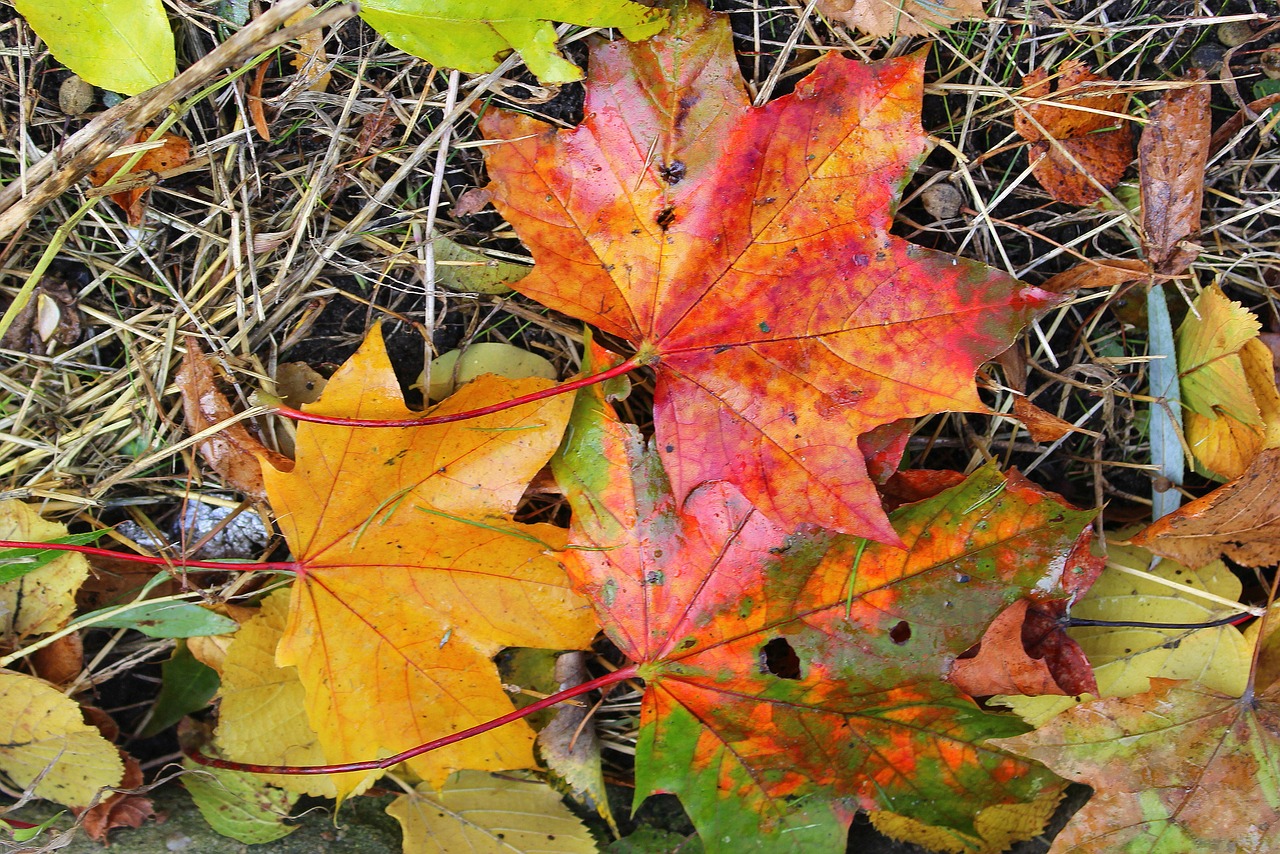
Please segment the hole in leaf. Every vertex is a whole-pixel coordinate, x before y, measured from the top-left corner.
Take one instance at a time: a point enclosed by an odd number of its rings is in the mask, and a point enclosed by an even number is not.
[[[891,639],[894,643],[899,645],[903,644],[911,638],[911,626],[905,621],[901,621],[890,630],[889,634]]]
[[[760,653],[761,672],[767,672],[783,679],[801,679],[801,673],[800,660],[788,641],[783,638],[779,637],[771,640],[763,647]]]
[[[660,212],[656,218],[656,224],[665,232],[675,220],[675,213],[673,207],[667,206]]]

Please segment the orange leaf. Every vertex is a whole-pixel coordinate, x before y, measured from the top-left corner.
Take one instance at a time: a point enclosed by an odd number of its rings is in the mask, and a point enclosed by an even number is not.
[[[135,185],[112,194],[108,197],[125,211],[130,225],[140,226],[145,214],[147,192],[159,173],[185,165],[190,156],[191,148],[189,141],[182,137],[166,133],[157,140],[158,144],[144,152],[129,174],[143,177],[140,173],[153,173]],[[105,185],[133,155],[117,155],[102,161],[89,174],[89,180],[96,188]],[[126,141],[125,145],[142,143],[149,139],[155,128],[145,128]]]
[[[946,679],[971,696],[980,697],[999,694],[1044,695],[1077,695],[1083,693],[1098,694],[1098,688],[1087,659],[1077,644],[1064,633],[1057,619],[1063,611],[1062,600],[1037,603],[1022,598],[1002,611],[987,629],[973,655],[967,653],[956,660]]]
[[[197,446],[202,456],[228,485],[255,498],[263,498],[265,493],[259,459],[265,459],[278,467],[287,467],[291,461],[266,447],[252,434],[242,421],[227,426],[200,442]],[[194,434],[234,418],[236,412],[218,387],[214,366],[204,355],[197,339],[188,335],[182,366],[176,376],[176,382],[181,392],[187,429]]]
[[[287,472],[263,466],[269,499],[299,566],[288,622],[275,657],[279,667],[296,666],[306,690],[308,716],[330,764],[389,755],[513,710],[491,658],[504,647],[572,648],[587,645],[596,630],[588,605],[572,592],[554,553],[565,543],[562,528],[517,524],[510,519],[526,486],[557,448],[573,401],[561,396],[484,417],[435,427],[388,429],[301,424],[297,433],[297,464]],[[335,375],[309,411],[375,419],[411,418],[378,330]],[[456,769],[496,770],[533,767],[533,730],[520,721],[409,761],[414,771],[437,787]],[[478,378],[432,412],[446,414],[509,399],[551,385],[544,379],[510,381],[489,375]],[[342,797],[367,783],[349,773],[334,779]]]
[[[1131,127],[1123,117],[1129,96],[1121,92],[1103,93],[1094,85],[1109,79],[1091,72],[1083,62],[1069,60],[1060,64],[1055,92],[1046,70],[1037,69],[1023,77],[1024,97],[1037,100],[1014,115],[1014,129],[1030,143],[1029,152],[1034,177],[1054,200],[1087,206],[1103,196],[1094,182],[1110,189],[1118,183],[1133,157],[1133,136]]]
[[[106,844],[111,830],[118,828],[138,828],[149,819],[156,817],[154,805],[150,798],[125,791],[116,791],[93,807],[83,811],[73,809],[81,818],[82,825],[87,835],[95,841]],[[144,777],[138,760],[123,750],[119,751],[124,764],[124,776],[119,786],[122,789],[136,789],[143,785]]]
[[[810,523],[887,542],[896,542],[857,445],[861,436],[897,420],[947,410],[984,411],[972,378],[978,365],[1005,349],[1019,329],[1055,297],[975,262],[916,247],[889,233],[901,187],[926,150],[920,123],[924,54],[866,64],[828,54],[789,96],[752,108],[737,66],[728,19],[690,2],[666,32],[644,43],[598,42],[592,50],[583,124],[561,131],[527,116],[490,110],[480,124],[487,138],[507,141],[485,147],[494,205],[514,226],[536,261],[535,269],[513,288],[631,343],[656,374],[654,430],[665,467],[680,490],[705,481],[730,480],[766,515],[786,525]]]
[[[1199,567],[1223,555],[1245,566],[1262,566],[1280,563],[1280,492],[1275,485],[1280,476],[1280,448],[1262,450],[1239,478],[1165,516],[1130,539],[1131,543],[1191,567]]]

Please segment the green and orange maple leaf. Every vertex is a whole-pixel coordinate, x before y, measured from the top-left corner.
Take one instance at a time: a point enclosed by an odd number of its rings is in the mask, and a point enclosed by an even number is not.
[[[661,791],[677,793],[710,850],[728,851],[754,840],[768,850],[839,850],[854,808],[889,810],[972,837],[974,815],[991,804],[1031,801],[1059,784],[1052,774],[983,745],[984,739],[1026,728],[1009,716],[987,714],[942,678],[947,664],[976,641],[1001,607],[1030,592],[1057,597],[1078,567],[1070,559],[1091,514],[1071,509],[1016,476],[1007,480],[991,467],[928,500],[896,510],[891,520],[905,550],[808,528],[792,534],[773,523],[727,482],[706,483],[684,492],[668,483],[658,454],[646,447],[635,428],[620,423],[597,394],[581,393],[565,444],[552,466],[575,511],[567,565],[576,587],[594,603],[608,635],[635,663],[646,684],[637,752],[637,798]]]
[[[640,44],[600,43],[591,48],[584,123],[564,131],[525,116],[495,110],[482,118],[481,129],[495,143],[485,148],[494,203],[532,253],[537,266],[514,289],[630,343],[657,375],[654,421],[658,447],[677,492],[709,480],[730,480],[765,514],[787,526],[809,523],[886,542],[896,542],[859,450],[859,437],[898,420],[946,410],[984,410],[972,381],[977,366],[1007,347],[1019,329],[1056,298],[978,263],[914,246],[889,233],[901,188],[928,148],[919,118],[923,86],[923,55],[864,64],[830,54],[787,96],[754,109],[737,68],[728,21],[690,1],[665,33]]]
[[[264,464],[266,491],[298,566],[288,620],[276,651],[276,665],[296,668],[306,691],[307,716],[327,764],[350,762],[392,755],[439,736],[487,721],[513,710],[490,658],[507,645],[569,649],[586,645],[597,631],[588,605],[573,593],[553,554],[564,545],[564,530],[552,526],[517,524],[510,518],[527,484],[557,448],[572,401],[554,398],[451,425],[396,429],[299,425],[296,466],[286,472]],[[411,417],[377,330],[331,380],[310,411],[382,419]],[[455,769],[496,770],[533,767],[533,731],[522,721],[411,760],[412,770],[437,787]],[[487,405],[551,385],[545,380],[510,381],[491,375],[473,381],[432,412],[439,414]],[[334,776],[341,797],[369,782],[355,773]],[[250,761],[289,762],[291,744],[278,744],[278,758],[255,756]]]

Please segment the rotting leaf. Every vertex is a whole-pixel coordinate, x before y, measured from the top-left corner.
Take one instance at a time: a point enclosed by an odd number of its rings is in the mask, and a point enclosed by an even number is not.
[[[1260,451],[1241,476],[1157,521],[1133,537],[1129,542],[1189,566],[1201,566],[1223,555],[1245,566],[1265,566],[1280,563],[1280,492],[1275,485],[1280,481],[1280,447]]]
[[[490,110],[480,124],[486,137],[507,141],[485,147],[494,203],[533,254],[537,265],[514,289],[629,342],[657,373],[654,422],[659,452],[678,491],[706,481],[729,480],[764,513],[790,526],[806,522],[887,542],[896,541],[860,455],[849,453],[862,435],[890,422],[944,410],[984,410],[972,380],[977,366],[1004,349],[1021,327],[1056,298],[975,262],[916,247],[889,233],[901,186],[927,148],[920,124],[924,55],[864,64],[829,53],[791,94],[757,109],[751,106],[736,62],[728,19],[690,2],[667,32],[643,44],[597,43],[592,48],[584,123],[560,132],[530,117]]]
[[[1280,686],[1273,686],[1244,700],[1191,684],[1155,678],[1150,691],[1130,697],[1099,700],[1075,706],[1027,735],[995,740],[995,744],[1044,763],[1064,777],[1092,786],[1095,795],[1054,840],[1051,854],[1075,851],[1193,852],[1208,854],[1275,851],[1280,843]]]
[[[944,0],[938,3],[931,0],[818,0],[817,10],[827,19],[879,37],[893,37],[917,35],[932,35],[939,30],[944,30],[966,20],[982,20],[987,17],[983,3],[979,0]]]
[[[1044,69],[1035,69],[1023,78],[1023,98],[1029,101],[1014,114],[1014,128],[1028,143],[1033,176],[1053,199],[1075,205],[1088,205],[1103,197],[1097,184],[1109,189],[1118,184],[1134,155],[1133,133],[1125,114],[1128,94],[1101,90],[1097,84],[1111,82],[1106,78],[1091,72],[1083,62],[1068,59],[1059,66],[1055,86]]]
[[[149,797],[126,790],[137,789],[143,785],[144,777],[138,760],[123,750],[119,750],[124,767],[124,773],[118,787],[127,791],[113,792],[89,809],[82,811],[74,808],[87,835],[95,841],[106,844],[111,830],[119,828],[137,828],[156,816],[154,805]]]
[[[297,562],[289,619],[275,655],[278,667],[296,666],[306,692],[306,710],[328,763],[352,762],[397,752],[512,711],[491,658],[504,647],[582,648],[597,632],[589,606],[573,593],[553,554],[564,542],[564,530],[546,524],[522,525],[510,519],[528,483],[550,458],[560,440],[572,401],[563,395],[458,423],[393,429],[343,427],[303,423],[297,430],[297,463],[287,473],[264,464],[264,477],[271,505]],[[378,328],[330,380],[320,400],[307,411],[369,419],[405,419],[416,415],[406,407]],[[408,761],[413,771],[435,786],[458,769],[496,770],[533,767],[533,731],[523,722],[517,722]],[[486,374],[430,412],[446,415],[504,401],[551,386],[545,379],[510,380]],[[341,797],[372,780],[361,773],[334,776]]]
[[[262,499],[266,495],[259,458],[269,459],[276,467],[286,467],[292,463],[289,459],[267,448],[254,436],[242,421],[227,425],[199,442],[198,449],[211,468],[221,476],[226,484],[254,498]],[[182,364],[175,379],[182,396],[184,414],[188,430],[193,434],[233,420],[237,414],[218,387],[214,366],[204,354],[198,340],[188,335]]]
[[[601,765],[601,745],[593,718],[594,710],[586,702],[565,704],[556,709],[554,717],[539,733],[537,739],[538,753],[556,779],[562,782],[574,799],[585,808],[597,812],[617,834],[617,826],[611,811]],[[560,691],[581,684],[589,680],[585,664],[585,656],[582,652],[572,651],[563,654],[556,661],[555,669]]]
[[[147,143],[154,132],[154,128],[145,128],[126,141],[125,145],[146,144],[150,145],[123,180],[128,180],[128,176],[137,176],[142,180],[136,180],[127,188],[111,192],[108,197],[124,211],[131,226],[140,226],[144,220],[146,209],[146,200],[151,184],[158,180],[160,173],[180,167],[186,163],[190,156],[191,150],[190,142],[184,138],[167,132],[153,142]],[[102,187],[115,176],[133,154],[119,154],[106,159],[93,168],[87,177],[94,187]]]
[[[945,662],[971,646],[1003,605],[1037,587],[1044,596],[1064,596],[1076,577],[1074,547],[1091,514],[1070,509],[1020,478],[984,468],[957,487],[896,511],[892,518],[906,550],[824,532],[787,534],[724,482],[699,485],[686,495],[671,490],[656,453],[590,393],[582,392],[554,470],[573,507],[572,549],[564,557],[577,588],[593,600],[610,639],[636,663],[646,684],[637,752],[637,800],[657,791],[677,793],[710,851],[737,851],[748,839],[784,850],[837,850],[854,808],[893,809],[928,824],[972,834],[975,814],[991,804],[1034,800],[1059,785],[1052,777],[985,748],[982,740],[1013,725],[1007,716],[986,714],[942,678]]]
[[[1033,801],[1023,803],[994,805],[981,810],[975,818],[973,835],[960,834],[953,830],[928,826],[907,817],[884,811],[872,811],[869,816],[872,823],[878,831],[896,840],[910,842],[930,850],[950,854],[1001,854],[1018,842],[1031,839],[1041,834],[1064,796],[1063,790],[1048,790]]]
[[[1146,255],[1157,272],[1173,275],[1183,273],[1200,252],[1200,247],[1189,240],[1200,232],[1205,175],[1210,143],[1210,89],[1200,70],[1182,86],[1169,89],[1152,109],[1138,144],[1138,159]]]

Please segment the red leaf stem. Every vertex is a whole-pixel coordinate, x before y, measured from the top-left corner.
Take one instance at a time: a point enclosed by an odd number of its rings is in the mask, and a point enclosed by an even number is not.
[[[312,766],[281,766],[239,762],[206,756],[194,747],[184,748],[184,753],[194,761],[205,766],[250,773],[300,775],[318,775],[362,771],[383,770],[413,758],[497,728],[577,696],[637,677],[637,664],[631,664],[613,672],[573,687],[558,692],[505,715],[380,760]]]
[[[0,540],[0,548],[30,549],[64,551],[123,560],[162,567],[180,567],[199,570],[226,571],[273,571],[298,572],[298,564],[293,561],[265,562],[224,562],[148,556],[77,544],[5,540]]]

